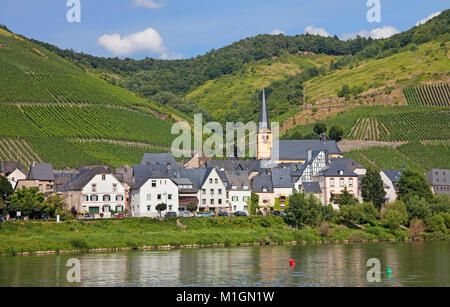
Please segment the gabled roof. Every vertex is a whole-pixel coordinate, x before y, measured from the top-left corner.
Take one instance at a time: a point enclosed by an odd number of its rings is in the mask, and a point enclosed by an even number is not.
[[[79,191],[83,189],[96,175],[105,174],[111,174],[111,171],[107,168],[100,166],[95,166],[97,167],[88,168],[84,168],[78,175],[68,182],[65,187],[61,189],[64,191]]]
[[[234,171],[226,174],[226,175],[228,179],[228,189],[231,190],[233,186],[236,186],[237,190],[244,190],[243,186],[247,186],[249,188],[246,190],[250,190],[250,184],[249,175],[247,171]]]
[[[273,187],[276,188],[292,188],[293,184],[291,175],[291,171],[289,169],[279,168],[275,168],[273,169],[272,170],[272,179]]]
[[[152,167],[162,167],[170,169],[175,169],[180,168],[178,164],[172,155],[173,154],[167,153],[145,153],[141,161],[142,166],[143,165],[148,165]]]
[[[383,170],[383,171],[392,183],[396,186],[396,184],[400,179],[401,176],[403,172],[404,171],[398,170],[390,169],[392,170]]]
[[[308,160],[308,148],[313,152],[317,152],[324,151],[328,150],[328,154],[337,154],[342,155],[342,153],[335,141],[308,140],[279,140],[279,160]]]
[[[305,193],[322,193],[322,191],[318,182],[305,182],[302,184],[302,188]]]
[[[253,192],[258,193],[272,193],[273,191],[272,176],[265,173],[259,175],[254,177],[252,180],[252,186]],[[264,191],[264,188],[268,189],[266,190],[268,191]]]
[[[357,169],[364,169],[366,168],[357,162],[349,158],[333,158],[332,160],[331,158],[331,163],[337,163],[337,164],[345,166],[348,169],[353,171]]]
[[[159,171],[161,170],[155,169],[151,169],[150,171],[134,179],[136,180],[131,184],[131,189],[138,189],[144,185],[148,180],[153,179],[171,179],[169,175],[164,172]]]
[[[4,176],[8,176],[17,169],[21,171],[22,173],[26,175],[27,173],[27,172],[18,161],[13,161],[7,162],[9,161],[3,161],[1,167],[2,172],[6,175]]]
[[[205,166],[208,167],[213,167],[218,169],[222,169],[226,172],[244,170],[251,172],[257,172],[260,170],[261,166],[261,161],[257,160],[244,160],[232,159],[229,159],[225,160],[208,160],[205,162]]]
[[[209,168],[187,169],[182,169],[182,168],[176,171],[175,177],[180,178],[187,178],[191,180],[193,184],[195,189],[198,190],[202,187],[205,181],[209,175],[213,170],[213,168]]]
[[[28,179],[32,180],[53,181],[54,181],[54,177],[52,165],[53,164],[47,163],[44,164],[36,163],[35,162],[31,164],[29,173],[28,178]]]

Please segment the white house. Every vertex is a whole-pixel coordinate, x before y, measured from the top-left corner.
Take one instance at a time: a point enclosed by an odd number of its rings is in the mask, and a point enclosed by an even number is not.
[[[274,198],[277,199],[278,197],[280,204],[280,209],[285,209],[286,204],[287,202],[287,198],[292,195],[293,191],[293,181],[291,176],[291,172],[289,168],[273,168],[271,171],[272,182]]]
[[[11,185],[14,190],[16,185],[19,180],[25,180],[27,177],[27,172],[18,161],[9,162],[3,161],[1,167],[1,175],[7,178]]]
[[[250,184],[249,175],[247,171],[233,171],[226,174],[228,179],[227,192],[227,202],[231,208],[231,212],[243,211],[248,213],[248,201],[251,196],[251,189]]]
[[[222,179],[219,175],[218,171],[214,168],[207,168],[206,171],[202,186],[199,192],[199,207],[200,211],[229,211],[230,209],[226,202],[227,196],[227,192],[226,187]]]
[[[63,189],[63,194],[67,203],[79,212],[89,212],[97,218],[103,216],[105,219],[111,217],[111,211],[122,211],[126,210],[125,187],[106,167],[94,167],[82,170],[79,175],[69,182]]]
[[[132,217],[158,217],[168,212],[174,212],[178,214],[179,210],[179,189],[176,183],[171,179],[160,174],[152,174],[146,178],[142,178],[132,185],[130,193],[130,209]],[[160,213],[157,209],[157,205],[162,203],[166,204],[166,211]]]
[[[384,189],[386,194],[385,195],[385,202],[388,203],[394,202],[397,198],[397,184],[402,174],[402,172],[403,171],[391,169],[393,170],[384,170],[380,171],[380,175],[383,182]]]

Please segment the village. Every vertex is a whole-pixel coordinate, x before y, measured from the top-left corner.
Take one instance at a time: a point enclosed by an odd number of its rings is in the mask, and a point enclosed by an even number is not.
[[[81,166],[76,170],[55,171],[50,163],[32,163],[27,172],[18,161],[2,161],[0,174],[8,179],[15,192],[25,189],[35,188],[46,197],[56,195],[62,199],[66,210],[81,219],[123,217],[149,217],[153,218],[171,216],[185,217],[198,216],[246,216],[252,214],[273,215],[282,215],[289,202],[289,198],[295,191],[306,194],[313,194],[325,206],[331,205],[335,210],[339,210],[338,200],[344,193],[348,193],[359,202],[363,201],[361,182],[367,171],[365,167],[349,158],[345,158],[337,143],[326,139],[326,134],[322,135],[320,140],[279,140],[279,152],[271,167],[267,168],[265,162],[272,159],[272,133],[270,129],[265,97],[261,101],[259,128],[257,135],[257,160],[243,160],[232,158],[222,160],[212,159],[198,152],[187,163],[178,163],[171,153],[152,153],[144,154],[141,163],[132,167],[127,165],[113,169],[107,166]],[[393,203],[397,198],[397,184],[404,170],[380,170],[385,194],[384,203]],[[432,169],[426,177],[434,194],[450,194],[450,170]],[[6,219],[22,217],[17,211],[15,216],[7,216]],[[8,195],[2,195],[6,204]]]

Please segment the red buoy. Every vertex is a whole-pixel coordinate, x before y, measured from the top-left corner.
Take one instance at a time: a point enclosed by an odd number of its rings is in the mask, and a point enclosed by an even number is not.
[[[290,259],[289,262],[291,266],[295,266],[295,261],[292,259]]]

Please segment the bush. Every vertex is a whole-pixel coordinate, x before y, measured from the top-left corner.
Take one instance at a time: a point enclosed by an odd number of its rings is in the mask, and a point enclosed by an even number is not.
[[[339,212],[339,215],[344,223],[349,225],[364,224],[368,223],[374,225],[377,217],[378,217],[378,212],[375,208],[372,203],[365,203],[361,204],[351,205],[346,205],[342,206]]]
[[[82,250],[88,250],[89,248],[88,244],[87,243],[84,239],[80,238],[75,238],[77,239],[73,239],[69,242],[75,249]]]
[[[431,216],[426,222],[427,226],[431,231],[438,232],[447,233],[447,228],[445,219],[442,213]]]
[[[406,202],[406,207],[408,214],[408,219],[410,222],[415,219],[424,220],[428,219],[432,215],[431,211],[430,206],[426,200],[424,198],[420,199],[416,196],[409,198]]]
[[[397,229],[401,225],[407,224],[408,219],[408,215],[405,204],[401,201],[396,201],[393,203],[387,204],[382,210],[382,217],[381,222],[387,227],[391,229]]]
[[[425,228],[424,224],[421,220],[415,219],[410,222],[410,227],[408,233],[411,238],[416,238],[421,234],[424,232]]]
[[[318,228],[318,229],[321,235],[325,237],[326,236],[331,236],[332,234],[331,226],[328,222],[324,221],[323,220]]]

